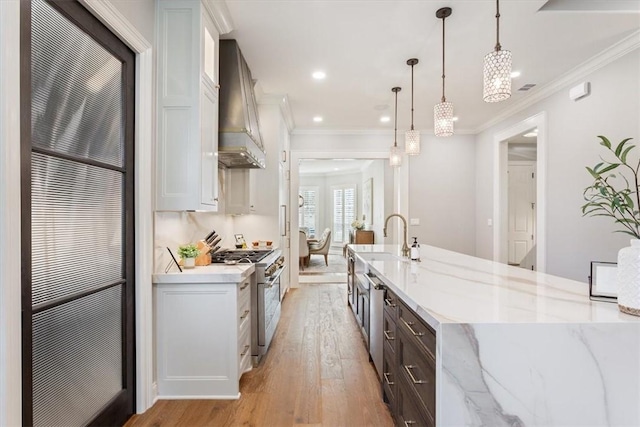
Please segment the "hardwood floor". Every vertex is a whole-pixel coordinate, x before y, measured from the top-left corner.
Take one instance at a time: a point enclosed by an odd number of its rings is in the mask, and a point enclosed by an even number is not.
[[[241,399],[231,401],[201,400],[159,401],[144,414],[132,416],[125,427],[163,426],[291,426],[295,425],[332,426],[393,426],[389,411],[382,400],[378,378],[371,363],[352,314],[346,303],[346,283],[336,284],[310,284],[290,290],[283,302],[281,320],[267,356],[261,362],[260,366],[245,374],[241,380]]]

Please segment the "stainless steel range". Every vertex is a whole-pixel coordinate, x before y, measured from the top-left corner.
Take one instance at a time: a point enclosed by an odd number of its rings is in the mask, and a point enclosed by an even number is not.
[[[255,264],[255,272],[252,276],[251,289],[252,355],[253,365],[257,366],[260,360],[267,352],[279,321],[281,309],[280,288],[280,277],[285,269],[284,260],[280,249],[272,250],[232,250],[216,253],[212,257],[212,263],[235,263],[250,262]]]

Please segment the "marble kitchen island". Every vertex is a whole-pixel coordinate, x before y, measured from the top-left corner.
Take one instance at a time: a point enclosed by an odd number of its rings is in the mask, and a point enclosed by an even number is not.
[[[587,284],[497,263],[429,246],[421,246],[421,262],[412,262],[379,253],[399,255],[399,246],[371,245],[350,245],[351,249],[368,264],[370,270],[407,306],[435,331],[435,423],[439,426],[636,426],[640,425],[640,318],[620,313],[616,304],[589,300]]]

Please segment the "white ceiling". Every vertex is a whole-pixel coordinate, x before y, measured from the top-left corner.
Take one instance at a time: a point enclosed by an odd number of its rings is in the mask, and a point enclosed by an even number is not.
[[[432,129],[433,107],[441,98],[441,21],[435,17],[435,10],[445,6],[452,7],[453,13],[446,21],[446,97],[454,105],[458,132],[475,130],[520,100],[636,31],[640,28],[640,13],[567,11],[574,4],[589,4],[582,0],[554,0],[548,4],[563,11],[537,11],[548,2],[544,0],[505,0],[501,2],[500,39],[503,49],[512,51],[514,66],[523,75],[513,80],[513,96],[505,102],[489,104],[482,100],[482,59],[495,45],[495,0],[225,0],[235,29],[222,37],[237,39],[252,72],[264,92],[269,94],[288,95],[296,130],[358,130],[393,129],[393,86],[400,86],[398,121],[399,130],[408,129],[410,122],[410,69],[405,60],[416,56],[421,62],[415,66],[414,123],[417,129]],[[310,73],[321,68],[328,75],[324,81],[313,81]],[[528,92],[517,92],[527,82],[538,85]],[[391,123],[380,123],[379,117],[384,114],[392,115]],[[314,123],[312,119],[317,114],[324,118],[323,123]]]

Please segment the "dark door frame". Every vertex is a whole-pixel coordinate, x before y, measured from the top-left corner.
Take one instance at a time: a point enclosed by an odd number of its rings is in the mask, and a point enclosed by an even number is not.
[[[123,62],[123,111],[125,147],[124,160],[124,227],[123,246],[127,248],[123,262],[124,280],[125,284],[122,295],[123,302],[122,345],[123,356],[122,377],[123,390],[119,393],[90,421],[88,425],[122,425],[135,411],[135,231],[134,191],[135,173],[134,165],[135,131],[135,54],[104,25],[76,0],[44,0],[71,22],[90,36],[110,53]],[[33,425],[32,317],[34,313],[31,294],[32,282],[31,207],[31,155],[32,151],[31,122],[31,0],[21,0],[20,16],[20,96],[23,101],[20,106],[21,168],[21,205],[22,219],[21,224],[22,328],[22,425]],[[96,292],[104,288],[100,288],[76,297]],[[84,158],[84,163],[93,164]]]

